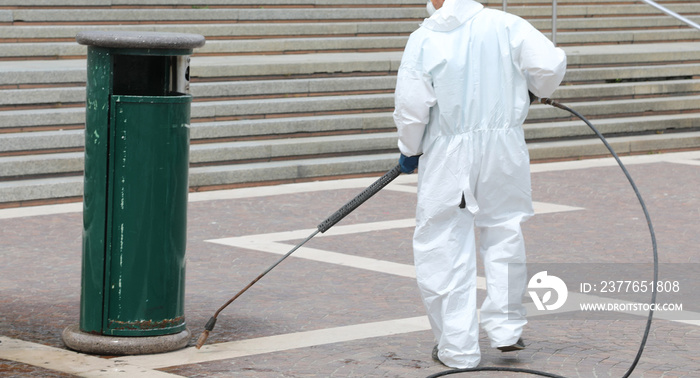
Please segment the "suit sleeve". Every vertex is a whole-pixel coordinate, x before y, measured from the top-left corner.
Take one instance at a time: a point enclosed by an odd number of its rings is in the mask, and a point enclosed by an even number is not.
[[[523,37],[517,43],[514,50],[515,63],[524,74],[528,84],[528,89],[537,96],[541,98],[551,96],[552,94],[562,81],[565,74],[567,61],[565,53],[562,49],[555,47],[550,40],[546,38],[543,34],[529,24],[524,21],[522,22],[527,24],[521,30],[519,34]]]
[[[423,72],[420,56],[420,52],[410,40],[405,50],[398,73],[395,94],[395,109],[393,116],[398,132],[398,146],[401,152],[407,156],[419,155],[423,152],[421,144],[425,128],[430,118],[430,108],[436,104],[436,98],[430,74]]]

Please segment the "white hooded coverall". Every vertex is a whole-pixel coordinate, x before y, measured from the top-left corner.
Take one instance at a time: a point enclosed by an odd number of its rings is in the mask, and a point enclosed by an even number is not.
[[[528,152],[522,127],[529,108],[528,89],[539,97],[550,97],[563,78],[566,67],[566,55],[528,22],[516,16],[484,7],[473,0],[446,0],[443,6],[411,35],[404,52],[397,79],[394,118],[399,134],[399,149],[406,156],[422,155],[419,160],[416,226],[413,243],[417,281],[438,346],[440,360],[448,366],[459,368],[476,367],[480,360],[479,325],[477,320],[475,226],[480,230],[480,251],[485,267],[487,297],[480,308],[481,324],[490,338],[492,347],[507,346],[517,343],[526,322],[522,300],[526,287],[525,249],[520,224],[533,215]]]

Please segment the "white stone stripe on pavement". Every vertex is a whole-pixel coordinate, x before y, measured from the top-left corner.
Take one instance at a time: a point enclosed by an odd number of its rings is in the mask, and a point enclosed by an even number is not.
[[[107,377],[152,377],[157,378],[180,377],[177,375],[171,374],[129,364],[120,359],[106,359],[30,342],[0,336],[0,359],[9,360],[82,377],[98,378]]]
[[[123,357],[119,359],[133,365],[137,365],[152,369],[180,365],[193,364],[282,351],[300,348],[379,337],[384,337],[412,332],[429,330],[430,326],[427,317],[422,316],[410,318],[397,319],[301,332],[206,345],[199,350],[193,347],[160,355]]]

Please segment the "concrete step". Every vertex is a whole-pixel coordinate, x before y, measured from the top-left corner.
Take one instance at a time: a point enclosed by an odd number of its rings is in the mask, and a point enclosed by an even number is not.
[[[232,80],[236,78],[267,77],[289,78],[299,75],[377,73],[396,72],[400,63],[402,52],[390,52],[297,54],[256,56],[253,55],[193,57],[191,65],[193,83],[200,79]],[[628,68],[612,67],[604,67],[591,74],[575,68],[581,67],[636,65],[655,66],[651,68],[662,71],[666,68],[659,63],[682,65],[683,62],[700,62],[700,42],[620,45],[571,46],[563,47],[567,53],[570,72],[575,72],[574,81],[583,80],[592,81],[598,78],[605,80],[630,77],[623,72]],[[8,88],[12,86],[71,83],[84,83],[86,75],[86,63],[84,59],[65,60],[0,61],[0,88]],[[696,66],[689,64],[687,69],[680,74],[696,76],[698,71]],[[678,69],[674,68],[669,74],[662,74],[669,76],[678,76]],[[572,81],[568,76],[565,80]]]
[[[340,54],[311,54],[272,56],[262,59],[256,56],[214,57],[193,57],[191,69],[192,82],[217,80],[222,81],[237,80],[241,78],[259,78],[266,77],[275,78],[318,75],[325,76],[349,75],[354,73],[381,74],[395,73],[400,63],[401,52],[374,52],[376,53]],[[683,76],[691,78],[698,76],[698,63],[692,63],[700,50],[691,50],[700,46],[695,43],[680,43],[690,49],[678,54],[670,51],[653,53],[638,57],[644,61],[635,64],[632,57],[624,60],[613,54],[591,56],[584,59],[572,54],[568,55],[571,62],[563,82],[571,83],[616,81],[627,79],[660,78]],[[0,61],[0,88],[10,89],[34,86],[44,86],[84,84],[86,79],[85,62],[81,60],[58,60],[54,61]],[[580,69],[576,69],[577,65],[599,65]]]
[[[685,79],[683,80],[643,81],[588,84],[570,85],[564,85],[558,88],[552,98],[564,101],[572,101],[576,102],[596,100],[625,99],[633,99],[653,97],[664,97],[678,95],[680,96],[700,94],[700,79]]]
[[[195,123],[191,125],[191,138],[195,144],[200,140],[204,141],[260,139],[268,136],[287,137],[295,137],[309,135],[348,134],[356,134],[372,132],[388,132],[395,131],[395,127],[391,112],[381,112],[379,113],[364,113],[336,115],[276,118],[266,119]]]
[[[652,7],[646,4],[636,3],[629,3],[625,4],[613,2],[605,4],[604,3],[586,4],[558,3],[557,8],[557,14],[558,18],[576,17],[610,17],[633,16],[646,16],[664,14]],[[507,12],[517,15],[526,19],[537,18],[546,18],[551,19],[552,11],[551,4],[551,3],[539,6],[526,4],[512,5],[508,5]],[[663,6],[679,14],[697,14],[699,4],[690,2],[684,2],[680,3],[668,3]]]
[[[604,31],[627,30],[672,29],[683,29],[694,30],[683,22],[659,12],[658,14],[645,16],[605,17],[560,18],[557,18],[557,30],[561,32],[586,31],[604,30]],[[544,31],[551,31],[551,15],[549,19],[528,19],[537,29]],[[684,14],[684,16],[697,24],[700,18],[695,10],[694,14]]]
[[[654,64],[674,62],[678,63],[687,62],[697,62],[700,57],[700,42],[676,42],[671,43],[630,44],[610,45],[567,46],[562,48],[567,52],[567,62],[568,68],[575,68],[593,66],[605,66],[627,64],[635,65],[644,64]]]
[[[335,157],[327,157],[315,159],[287,160],[244,164],[197,167],[191,168],[189,177],[190,187],[194,190],[219,189],[243,184],[248,185],[255,183],[300,181],[351,175],[382,173],[392,168],[396,164],[398,153]],[[67,177],[8,181],[0,181],[0,203],[28,203],[45,199],[78,198],[82,195],[83,183],[82,175]],[[656,151],[689,148],[698,148],[700,144],[700,132],[689,132],[658,135],[633,136],[609,138],[608,141],[618,154],[647,153]],[[565,158],[573,159],[590,156],[606,156],[608,152],[599,140],[588,139],[584,140],[527,144],[532,161]]]
[[[355,112],[379,112],[392,110],[394,103],[393,93],[381,94],[353,95],[283,98],[196,102],[192,104],[191,113],[193,123],[211,121],[310,115],[329,114],[349,114]],[[629,116],[653,113],[664,113],[668,114],[693,111],[697,106],[700,96],[692,95],[628,100],[593,101],[577,103],[577,107],[592,117]],[[79,128],[84,124],[85,110],[81,107],[69,108],[14,110],[0,112],[0,131],[17,132],[23,129],[29,130],[33,128],[40,130],[67,128]],[[531,107],[528,120],[540,122],[562,118],[557,109],[538,105]]]
[[[195,101],[200,102],[216,99],[231,99],[317,96],[325,94],[335,95],[380,92],[393,93],[397,76],[391,75],[375,76],[312,78],[290,80],[260,80],[242,81],[196,82],[191,84],[190,89]],[[665,96],[677,94],[691,94],[700,92],[700,79],[689,79],[685,80],[675,80],[586,84],[571,86],[564,85],[557,90],[556,98],[571,100],[591,98],[606,98],[622,97],[631,98],[645,96]],[[82,85],[73,87],[58,87],[6,90],[0,91],[0,108],[4,107],[8,110],[13,107],[30,106],[34,108],[59,107],[66,105],[84,104],[85,98],[85,89]]]
[[[60,130],[54,131],[32,132],[6,133],[0,135],[0,156],[5,155],[24,155],[43,151],[70,150],[84,150],[84,129],[77,129],[75,130]]]
[[[211,165],[226,162],[233,163],[243,161],[267,161],[308,156],[326,156],[343,155],[376,154],[382,152],[397,151],[397,136],[395,132],[386,133],[356,134],[351,135],[317,136],[306,138],[280,139],[219,143],[197,144],[192,146],[191,151],[190,162],[195,165]]]
[[[80,128],[84,126],[85,118],[85,112],[84,108],[79,108],[40,109],[18,110],[4,111],[0,112],[0,132],[38,131],[47,130],[53,130],[71,128]]]
[[[700,113],[685,113],[683,114],[659,115],[650,115],[634,117],[599,119],[588,120],[605,136],[650,134],[662,134],[671,132],[700,130]],[[578,140],[585,137],[591,137],[596,134],[582,121],[577,118],[569,121],[530,123],[525,123],[524,129],[527,142],[555,141],[570,140],[574,139]],[[577,104],[569,105],[572,109],[580,112]],[[587,119],[589,114],[582,113]]]
[[[408,39],[407,36],[364,36],[330,37],[258,39],[224,40],[210,40],[201,48],[197,49],[196,56],[208,55],[293,54],[323,52],[339,52],[402,51]],[[556,39],[560,46],[594,44],[621,44],[662,42],[666,43],[676,41],[687,42],[700,41],[700,33],[694,29],[683,30],[674,29],[670,30],[632,31],[570,32],[559,32]],[[82,57],[87,54],[87,47],[73,42],[44,42],[40,43],[12,43],[2,44],[0,59],[16,58],[35,59]]]
[[[284,98],[242,100],[232,101],[219,101],[197,102],[192,105],[192,118],[214,120],[221,119],[270,118],[284,115],[307,114],[345,113],[360,112],[372,112],[393,109],[394,103],[393,94],[371,94],[367,95],[354,95]]]
[[[688,132],[686,133],[671,133],[658,135],[629,136],[610,138],[606,138],[617,154],[636,154],[657,152],[665,150],[696,149],[700,148],[700,132]],[[607,149],[598,139],[588,139],[573,141],[558,141],[528,144],[531,160],[562,159],[578,159],[586,157],[606,156],[610,155]]]
[[[393,94],[373,94],[369,95],[335,96],[259,99],[228,101],[218,101],[198,102],[192,103],[191,114],[193,122],[207,120],[229,120],[245,118],[263,118],[298,115],[334,113],[345,114],[355,112],[366,112],[387,111],[393,108],[394,103]],[[73,108],[41,109],[15,110],[0,112],[0,130],[7,129],[11,132],[15,132],[20,129],[37,128],[63,128],[79,126],[84,124],[85,116],[85,109],[81,107]]]
[[[226,140],[245,140],[267,138],[275,135],[277,138],[335,134],[357,134],[365,132],[390,132],[396,130],[390,112],[382,113],[361,113],[357,114],[299,117],[291,117],[271,119],[245,120],[195,123],[191,125],[190,137],[193,144],[215,142]],[[65,149],[74,150],[82,150],[84,146],[84,129],[66,130],[8,133],[0,134],[0,155],[16,155],[25,154],[33,152],[42,153]]]
[[[383,76],[371,76],[328,78],[309,78],[290,80],[261,80],[241,81],[195,82],[190,84],[190,92],[196,101],[201,101],[219,98],[272,97],[282,97],[315,96],[326,93],[369,92],[383,91],[393,93],[396,81],[396,75],[385,75]],[[75,87],[55,87],[6,90],[0,91],[0,107],[20,106],[33,104],[37,107],[50,106],[59,106],[63,104],[85,103],[85,86],[79,86]]]
[[[143,8],[83,9],[66,9],[62,8],[48,9],[39,8],[33,9],[0,9],[0,22],[16,22],[31,23],[46,22],[55,23],[114,22],[125,21],[134,23],[159,21],[164,22],[219,21],[233,22],[306,20],[311,21],[375,19],[412,19],[421,20],[427,15],[421,1],[410,7],[400,7],[388,6],[383,3],[378,7],[332,7],[336,4],[325,7],[312,7],[286,8],[264,7],[251,8],[207,7],[172,9],[165,7],[158,9]],[[646,4],[595,3],[587,5],[561,2],[557,7],[558,18],[574,17],[659,15],[659,11]],[[525,18],[551,17],[551,5],[510,4],[507,11]],[[680,14],[697,14],[699,4],[691,2],[667,3],[666,7]]]
[[[297,138],[301,136],[334,133],[344,133],[355,134],[370,132],[394,132],[395,128],[391,113],[367,113],[336,116],[298,117],[289,118],[197,123],[191,126],[191,140],[193,147],[199,144],[225,140],[247,140],[252,137],[258,137],[275,135],[279,138]],[[84,130],[70,130],[0,134],[0,155],[25,155],[33,151],[48,151],[65,150],[82,151],[84,144]],[[626,133],[661,133],[670,131],[700,128],[700,113],[683,113],[681,114],[653,115],[593,120],[595,126],[606,135],[616,135]],[[530,141],[579,138],[593,135],[589,128],[579,119],[567,121],[545,122],[529,122],[524,125],[526,139]],[[578,110],[578,104],[564,103]]]
[[[397,150],[396,144],[397,137],[394,132],[356,135],[320,136],[309,138],[279,139],[219,143],[197,144],[190,146],[190,163],[195,166],[256,161],[269,161],[293,158],[299,159],[308,156],[320,157],[341,155],[376,154],[382,152]],[[0,180],[46,175],[67,174],[81,174],[84,166],[84,152],[69,152],[52,154],[17,156],[10,156],[0,157]]]
[[[370,155],[343,157],[331,157],[320,159],[306,159],[244,164],[229,166],[223,166],[191,168],[189,172],[189,180],[191,189],[198,190],[236,185],[247,183],[255,183],[314,180],[326,177],[362,174],[384,173],[397,164],[398,153]],[[82,196],[83,184],[83,176],[70,176],[66,177],[9,181],[0,181],[0,204],[6,203],[27,204],[44,199],[52,199],[73,198],[77,200]]]
[[[569,31],[557,31],[556,43],[558,47],[575,45],[598,44],[612,44],[617,45],[622,44],[645,43],[662,43],[677,42],[700,41],[700,33],[695,29],[665,29],[661,30],[634,30],[612,31],[594,31],[590,32],[578,31],[573,32]],[[551,40],[551,33],[545,33],[550,38]]]
[[[575,103],[575,109],[589,119],[628,117],[649,115],[672,114],[696,112],[698,103],[700,96],[695,95],[693,96],[655,98],[643,98],[631,100],[618,100],[596,101],[579,102]],[[536,104],[531,107],[527,118],[529,122],[543,122],[547,120],[558,120],[569,118],[574,119],[568,112],[546,105],[540,104]]]
[[[353,7],[321,8],[271,8],[243,8],[239,9],[225,8],[154,9],[144,8],[122,9],[64,9],[60,8],[52,9],[26,9],[0,10],[0,22],[27,23],[109,23],[128,22],[132,23],[149,22],[173,22],[184,23],[196,21],[219,22],[284,21],[297,21],[302,20],[309,22],[334,20],[340,22],[351,22],[357,20],[377,19],[388,20],[401,20],[414,19],[418,21],[422,20],[426,16],[425,7],[397,7],[357,8]]]
[[[190,187],[200,190],[212,187],[222,187],[245,183],[282,182],[290,180],[307,180],[324,177],[333,177],[356,174],[384,173],[394,167],[398,160],[398,152],[389,154],[367,155],[317,159],[310,159],[279,161],[267,163],[256,163],[237,165],[226,165],[195,168],[191,170],[190,179]]]
[[[10,89],[41,85],[63,85],[80,84],[84,85],[86,81],[86,62],[84,58],[77,60],[63,60],[41,61],[37,60],[23,61],[0,61],[0,89]]]
[[[0,180],[18,179],[45,175],[69,174],[82,175],[84,164],[84,152],[73,152],[71,153],[62,153],[38,155],[10,156],[0,157]]]
[[[351,37],[313,38],[290,38],[230,40],[208,40],[205,45],[197,50],[197,55],[221,55],[280,54],[337,51],[347,52],[380,51],[388,50],[403,51],[409,36],[371,36],[367,37],[349,36]],[[73,42],[47,42],[43,43],[11,43],[3,44],[0,53],[0,59],[7,58],[45,59],[53,57],[82,57],[87,55],[87,47]]]
[[[165,6],[169,7],[178,6],[195,7],[220,6],[256,7],[265,6],[295,6],[300,7],[331,6],[336,5],[355,6],[370,5],[374,3],[368,0],[28,0],[24,1],[12,0],[8,0],[2,5],[10,7],[43,7],[47,6],[58,7],[76,7],[80,6],[99,7],[107,7],[116,6],[120,7],[129,6],[135,7],[148,6]],[[387,6],[424,5],[422,0],[382,0],[381,3]],[[528,2],[533,0],[515,0],[518,2]],[[579,0],[565,0],[568,1],[581,1]]]
[[[83,31],[108,30],[124,31],[176,32],[180,33],[184,32],[204,35],[207,39],[207,43],[220,39],[269,38],[276,38],[282,36],[298,37],[311,36],[324,36],[379,35],[408,34],[417,29],[418,25],[417,21],[375,21],[373,22],[344,22],[322,23],[296,22],[274,23],[218,24],[210,23],[188,24],[146,24],[112,25],[42,25],[38,26],[26,25],[0,26],[0,39],[10,42],[16,42],[30,40],[49,40],[56,39],[74,42],[77,34]]]
[[[700,63],[693,63],[691,64],[644,65],[577,69],[569,69],[565,75],[564,80],[564,85],[604,82],[611,83],[617,82],[655,80],[659,81],[679,78],[690,79],[697,78],[700,71]]]
[[[31,106],[35,108],[46,107],[48,106],[53,107],[61,106],[65,104],[84,104],[86,97],[84,86],[75,86],[73,87],[58,87],[42,88],[14,89],[0,90],[0,108],[16,107],[21,106]]]
[[[63,199],[73,199],[80,202],[83,191],[83,176],[77,176],[46,178],[26,180],[0,181],[0,204],[12,204],[13,206],[30,205],[35,201],[47,200],[54,201],[59,201]]]
[[[396,150],[396,133],[383,133],[381,134],[349,135],[257,141],[199,144],[192,145],[190,151],[190,162],[195,166],[219,164],[223,162],[230,163],[238,163],[248,161],[264,161],[279,160],[292,157],[346,155],[354,155],[367,152],[371,154],[375,154],[381,151],[391,151]],[[60,153],[43,155],[0,157],[0,171],[4,174],[0,178],[42,175],[50,174],[82,172],[83,163],[83,153]]]
[[[400,64],[401,52],[373,52],[358,54],[329,54],[273,55],[262,58],[255,56],[193,57],[192,76],[199,78],[226,78],[293,75],[311,75],[323,72],[345,73],[360,72],[395,72]],[[576,67],[613,66],[600,68],[598,72],[589,75],[584,71],[576,74],[576,81],[583,79],[590,81],[612,79],[626,76],[623,71],[626,67],[613,67],[625,65],[656,65],[653,69],[663,71],[664,67],[658,63],[668,64],[673,63],[681,65],[685,62],[694,62],[700,58],[700,42],[684,42],[686,43],[577,46],[562,47],[567,53],[569,61],[569,71],[578,71]],[[690,67],[689,71],[691,76],[697,73],[697,67]]]

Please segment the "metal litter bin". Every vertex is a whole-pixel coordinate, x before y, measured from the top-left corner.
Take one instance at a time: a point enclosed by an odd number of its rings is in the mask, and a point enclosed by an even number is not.
[[[191,34],[134,32],[95,32],[78,33],[77,42],[88,46],[87,68],[83,229],[83,254],[79,329],[70,332],[93,335],[122,337],[106,344],[119,344],[126,337],[147,337],[187,333],[184,310],[190,111],[192,98],[189,94],[189,57],[194,49],[206,43],[203,36]],[[136,354],[132,345],[126,351],[100,350],[91,349],[86,352],[114,354]],[[86,351],[87,347],[72,345],[66,339],[67,328],[63,339],[70,348]]]

